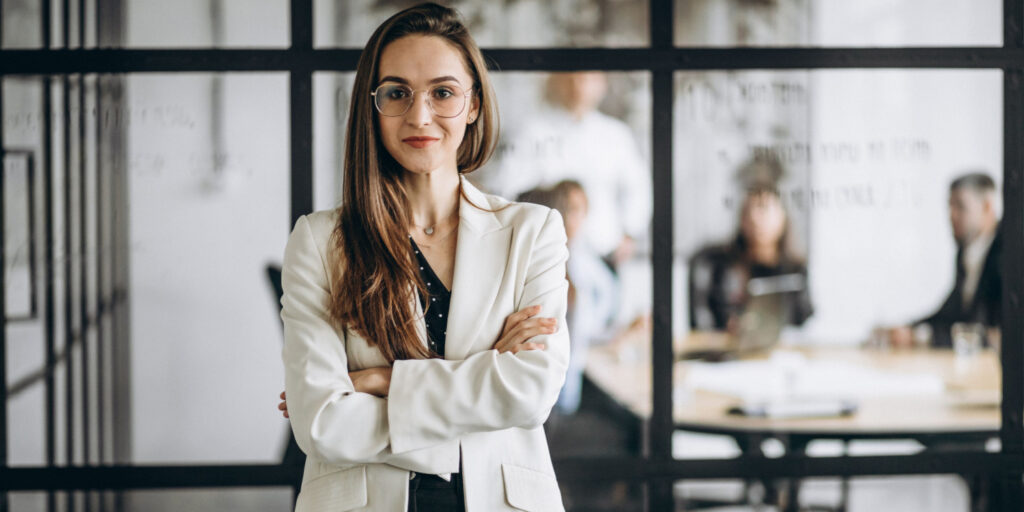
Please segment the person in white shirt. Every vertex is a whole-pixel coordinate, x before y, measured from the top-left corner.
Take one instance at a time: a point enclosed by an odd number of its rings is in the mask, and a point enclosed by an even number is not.
[[[480,178],[483,186],[504,197],[512,197],[536,187],[549,187],[563,180],[573,180],[581,183],[589,201],[589,214],[583,230],[589,245],[615,267],[633,256],[635,241],[645,238],[652,212],[651,172],[641,156],[632,132],[625,123],[596,109],[607,93],[607,77],[599,72],[553,73],[548,80],[545,94],[552,109],[540,112],[512,136],[499,166]]]
[[[935,313],[911,325],[927,324],[931,329],[933,347],[948,347],[952,345],[950,330],[953,324],[959,322],[979,323],[990,329],[998,329],[1001,325],[1002,286],[1001,265],[1001,241],[999,225],[999,195],[992,177],[980,172],[975,172],[960,176],[951,183],[949,196],[950,219],[953,235],[958,247],[955,285],[945,302]],[[890,331],[890,341],[897,346],[906,346],[912,343],[911,327],[900,327]]]

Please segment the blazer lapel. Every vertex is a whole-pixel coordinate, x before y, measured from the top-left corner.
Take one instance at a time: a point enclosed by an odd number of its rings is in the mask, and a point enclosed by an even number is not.
[[[502,226],[493,213],[477,208],[474,204],[483,208],[493,208],[486,196],[462,177],[463,190],[471,202],[462,197],[460,204],[460,216],[450,308],[446,336],[445,359],[461,360],[467,357],[480,328],[495,299],[504,275],[512,233],[511,226]]]

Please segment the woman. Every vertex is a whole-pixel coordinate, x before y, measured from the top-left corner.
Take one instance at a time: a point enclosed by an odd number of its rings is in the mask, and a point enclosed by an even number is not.
[[[613,322],[618,305],[619,285],[615,275],[582,235],[588,212],[588,199],[582,185],[574,180],[563,180],[548,188],[535,188],[518,195],[517,200],[551,207],[558,211],[563,219],[569,247],[568,278],[570,283],[567,319],[567,326],[572,342],[572,349],[565,383],[559,395],[555,411],[562,415],[572,415],[579,409],[583,375],[587,353],[591,344],[609,342],[615,335]]]
[[[792,248],[788,217],[777,190],[772,186],[756,185],[748,189],[741,209],[739,229],[732,243],[702,250],[691,259],[689,276],[690,290],[689,296],[691,329],[736,331],[738,319],[753,295],[775,296],[783,322],[793,325],[802,325],[813,312],[807,285],[807,270],[804,261]]]
[[[510,202],[480,192],[461,176],[480,167],[493,151],[498,130],[496,104],[481,53],[453,10],[427,3],[400,12],[383,23],[370,38],[358,64],[347,133],[342,207],[300,217],[284,251],[282,308],[287,407],[296,441],[307,456],[298,511],[563,510],[542,427],[557,397],[567,370],[569,339],[565,328],[567,240],[559,213],[540,206]]]

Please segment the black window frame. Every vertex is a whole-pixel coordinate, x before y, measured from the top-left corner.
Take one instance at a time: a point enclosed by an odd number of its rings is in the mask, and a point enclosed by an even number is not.
[[[1003,1],[1003,45],[990,47],[776,48],[678,48],[673,45],[674,0],[650,0],[650,46],[642,48],[485,48],[484,55],[502,71],[642,71],[651,73],[652,166],[654,211],[652,226],[653,302],[653,413],[646,425],[647,451],[640,457],[574,458],[554,461],[560,480],[618,480],[644,484],[647,510],[672,510],[672,483],[680,479],[837,476],[958,473],[985,474],[997,483],[999,506],[1006,510],[1024,510],[1024,302],[1024,121],[1024,1]],[[1002,225],[1005,246],[1002,363],[1003,370],[1001,451],[997,453],[924,453],[903,456],[704,460],[675,460],[672,456],[672,373],[673,147],[674,72],[698,70],[813,70],[845,68],[872,69],[997,69],[1003,71],[1003,192],[1005,213]],[[353,72],[361,50],[313,48],[313,0],[291,1],[291,46],[286,49],[72,49],[0,50],[0,79],[8,75],[45,75],[58,79],[73,74],[264,71],[290,74],[291,221],[313,210],[313,73],[321,71]],[[7,509],[7,492],[259,486],[298,486],[302,468],[294,465],[211,465],[177,466],[134,465],[10,467],[7,460],[8,428],[6,387],[0,389],[0,494],[0,510]],[[0,382],[5,382],[5,330],[0,328]],[[51,0],[42,0],[44,20],[49,18]],[[3,268],[0,264],[0,289],[4,284]]]

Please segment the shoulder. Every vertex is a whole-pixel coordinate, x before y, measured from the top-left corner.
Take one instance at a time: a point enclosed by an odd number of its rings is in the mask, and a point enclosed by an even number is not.
[[[322,256],[327,254],[331,236],[338,223],[338,214],[337,209],[317,211],[300,216],[293,228],[289,243],[290,250],[301,251],[308,251],[315,249]]]
[[[522,202],[516,202],[500,196],[483,192],[476,188],[466,180],[464,188],[472,208],[477,207],[474,215],[492,216],[500,227],[512,227],[517,233],[522,234],[539,231],[549,224],[554,224],[561,228],[564,233],[561,216],[558,211],[548,207],[532,203]]]
[[[330,209],[328,210],[321,210],[310,213],[303,216],[309,225],[310,230],[315,234],[329,233],[337,226],[338,218],[338,209]]]
[[[717,265],[726,264],[736,259],[736,249],[734,245],[729,243],[725,243],[708,246],[700,249],[691,257],[691,261],[695,264],[708,264]]]
[[[302,215],[297,221],[293,229],[293,233],[303,229],[307,229],[314,239],[320,243],[326,241],[337,226],[338,220],[338,212],[336,208],[329,210],[321,210]]]
[[[604,113],[600,111],[594,111],[588,115],[587,122],[600,129],[624,135],[632,136],[631,130],[625,122],[617,118]]]

